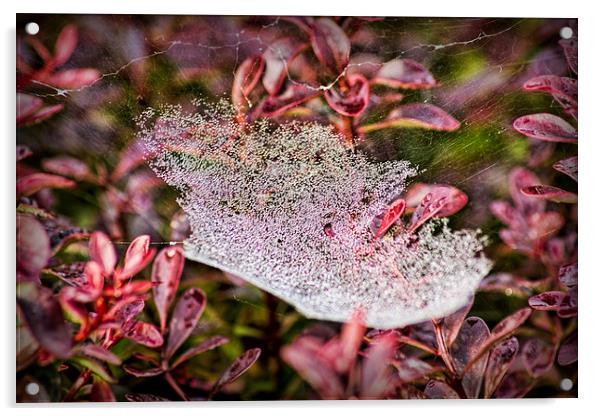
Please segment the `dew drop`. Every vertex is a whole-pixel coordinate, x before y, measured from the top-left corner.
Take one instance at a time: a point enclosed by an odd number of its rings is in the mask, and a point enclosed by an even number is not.
[[[38,384],[34,382],[30,382],[32,383],[28,383],[25,388],[26,393],[31,396],[34,396],[38,394],[40,390],[40,388]]]
[[[568,39],[572,38],[573,34],[573,30],[569,27],[562,27],[560,31],[560,36],[564,39]]]
[[[571,390],[573,386],[573,382],[569,378],[565,378],[561,380],[560,384],[560,388],[564,391],[569,391]]]
[[[33,36],[39,33],[40,28],[38,24],[34,22],[31,22],[26,24],[25,29],[26,33]]]

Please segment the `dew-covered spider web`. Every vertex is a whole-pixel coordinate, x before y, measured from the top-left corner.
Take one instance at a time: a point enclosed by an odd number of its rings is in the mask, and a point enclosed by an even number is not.
[[[19,15],[19,23],[39,22],[41,43],[51,45],[63,25],[73,22],[79,30],[78,45],[64,68],[94,67],[101,75],[89,86],[65,89],[38,81],[31,93],[50,103],[65,103],[65,109],[39,129],[24,130],[17,139],[41,158],[68,153],[110,173],[140,136],[156,151],[153,167],[160,177],[180,191],[177,195],[167,187],[153,189],[143,203],[157,208],[129,217],[124,240],[148,232],[158,243],[171,241],[165,225],[179,209],[177,196],[194,230],[185,246],[189,257],[239,275],[292,303],[309,316],[344,321],[354,307],[368,308],[368,323],[374,326],[397,326],[448,313],[461,306],[491,265],[479,254],[483,246],[477,228],[489,235],[494,228],[488,208],[489,202],[506,195],[507,171],[526,159],[535,168],[555,147],[554,143],[533,143],[511,131],[512,119],[527,113],[556,111],[553,98],[542,95],[523,96],[522,83],[534,75],[567,74],[566,60],[557,46],[560,30],[575,23],[567,19],[426,18],[387,18],[377,21],[364,21],[352,30],[350,61],[342,73],[361,73],[368,78],[393,59],[408,58],[423,64],[436,78],[438,87],[426,90],[401,90],[371,86],[372,99],[361,123],[380,122],[400,103],[430,103],[442,108],[462,123],[456,132],[442,132],[420,129],[387,129],[371,134],[351,153],[332,129],[333,113],[321,97],[304,103],[297,111],[243,131],[226,116],[229,110],[218,101],[229,98],[236,70],[247,57],[266,52],[277,38],[288,37],[306,39],[307,35],[287,17],[187,16],[91,16]],[[469,197],[469,204],[448,223],[427,223],[415,240],[394,230],[377,242],[365,235],[369,219],[414,182],[443,183],[461,188]],[[287,65],[286,81],[323,91],[334,87],[340,74],[308,76],[307,68],[321,66],[308,48]],[[18,52],[33,64],[37,60],[34,48],[18,41]],[[134,120],[143,113],[146,121],[144,135]],[[89,196],[82,193],[73,196],[99,209]],[[151,174],[143,163],[129,175]],[[227,132],[246,138],[243,142],[228,140]],[[176,134],[185,131],[196,139],[186,141]],[[199,108],[192,104],[202,96],[209,100]],[[125,179],[114,186],[133,186]],[[82,220],[83,227],[95,226]]]

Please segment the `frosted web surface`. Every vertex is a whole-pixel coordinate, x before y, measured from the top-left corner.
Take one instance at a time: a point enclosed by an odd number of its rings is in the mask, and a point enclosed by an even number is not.
[[[234,112],[225,103],[203,108],[199,113],[189,113],[176,106],[147,111],[141,121],[141,137],[149,150],[151,168],[166,182],[180,191],[180,204],[188,216],[193,233],[184,244],[186,257],[237,275],[290,303],[308,317],[345,322],[357,308],[364,310],[368,326],[382,328],[399,327],[452,313],[466,302],[490,267],[490,262],[479,253],[484,243],[475,231],[451,231],[444,221],[428,223],[415,238],[397,228],[376,241],[370,230],[371,221],[403,192],[407,180],[417,173],[407,161],[372,162],[364,153],[349,149],[332,128],[313,123],[291,123],[275,127],[264,120],[243,131],[234,121]]]

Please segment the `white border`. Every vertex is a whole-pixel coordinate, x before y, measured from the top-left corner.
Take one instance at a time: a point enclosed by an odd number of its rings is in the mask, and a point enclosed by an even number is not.
[[[2,320],[3,340],[0,345],[4,362],[0,388],[2,406],[10,406],[14,401],[14,265],[14,157],[15,13],[91,13],[192,14],[267,14],[441,16],[471,17],[480,16],[503,17],[579,17],[580,81],[580,129],[581,143],[579,148],[580,168],[580,255],[579,264],[581,279],[580,315],[581,339],[579,354],[579,400],[539,400],[439,402],[414,401],[410,402],[260,402],[135,405],[126,406],[153,415],[164,415],[169,409],[185,414],[225,414],[264,415],[268,413],[294,415],[338,410],[347,413],[364,415],[373,409],[382,414],[417,412],[452,414],[507,415],[514,412],[546,415],[591,414],[602,397],[602,372],[600,356],[602,352],[600,298],[602,294],[600,265],[601,227],[600,166],[602,162],[602,131],[600,111],[602,96],[600,47],[601,13],[595,9],[595,1],[586,2],[547,0],[538,1],[508,0],[490,2],[449,0],[409,1],[373,1],[295,0],[281,1],[251,0],[238,1],[166,0],[125,1],[121,0],[79,1],[56,0],[2,1],[4,60],[2,81],[4,93],[1,114],[5,133],[0,140],[4,150],[1,154],[4,159],[2,179],[3,200],[1,220],[5,238],[0,254],[5,273],[2,277],[4,285],[4,316]],[[116,407],[123,411],[124,404],[64,405],[49,408],[11,407],[6,414],[43,412],[47,415],[81,415],[105,414]]]

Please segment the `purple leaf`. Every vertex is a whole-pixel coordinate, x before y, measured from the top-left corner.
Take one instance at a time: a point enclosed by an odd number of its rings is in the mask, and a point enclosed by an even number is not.
[[[222,387],[234,381],[249,369],[258,359],[261,353],[261,348],[255,348],[246,351],[231,364],[224,371],[214,385],[210,395],[211,396],[215,395]]]
[[[330,69],[336,74],[342,73],[349,61],[351,44],[345,32],[330,18],[318,18],[315,22],[312,28],[311,39],[311,44],[315,54],[322,64]]]
[[[61,307],[51,290],[33,283],[22,283],[17,288],[17,304],[25,322],[26,322],[34,337],[42,347],[55,356],[61,358],[67,358],[71,356],[71,349],[72,345],[71,336],[71,332],[63,316]]]
[[[140,321],[135,321],[125,334],[124,334],[126,338],[130,339],[135,342],[150,348],[157,348],[163,345],[164,341],[162,336],[158,329],[153,325],[149,323]]]
[[[443,334],[444,334],[447,345],[452,345],[454,342],[464,322],[466,317],[473,305],[474,299],[472,295],[465,305],[452,314],[445,317],[442,324]]]
[[[197,288],[190,288],[181,297],[177,303],[172,314],[169,330],[169,335],[166,349],[165,350],[165,356],[168,360],[190,335],[194,329],[204,310],[206,303],[206,296],[203,291]]]
[[[375,217],[372,222],[370,227],[375,239],[382,237],[387,231],[400,217],[403,213],[405,209],[406,204],[404,199],[399,198],[394,201],[380,214]]]
[[[567,337],[567,338],[560,347],[558,352],[557,361],[559,365],[564,366],[569,365],[577,361],[578,357],[578,337],[577,330]]]
[[[494,395],[497,398],[522,398],[532,389],[535,384],[535,380],[529,375],[527,371],[522,370],[518,370],[506,376],[496,391]]]
[[[263,71],[265,64],[265,60],[261,57],[249,57],[243,61],[237,69],[234,78],[232,86],[232,101],[234,105],[240,108],[248,106],[248,97],[256,85]]]
[[[184,256],[180,247],[167,247],[160,251],[154,260],[151,277],[151,281],[156,284],[152,287],[153,294],[153,298],[159,314],[161,333],[165,331],[168,312],[169,308],[175,297],[178,288],[184,265]]]
[[[558,161],[553,166],[554,169],[565,174],[569,176],[576,181],[578,180],[578,160],[577,156],[576,156]]]
[[[45,173],[33,173],[17,180],[16,187],[16,192],[18,196],[29,196],[34,194],[43,189],[50,188],[73,188],[77,184],[73,181],[64,177]]]
[[[22,93],[17,93],[16,100],[16,119],[17,125],[25,121],[42,108],[43,102],[40,98],[30,95]]]
[[[484,398],[490,398],[498,387],[506,373],[511,366],[518,352],[519,348],[518,340],[514,337],[512,337],[496,346],[491,352],[489,358],[485,374],[484,393]]]
[[[169,400],[163,397],[151,394],[139,393],[127,393],[126,392],[125,397],[128,402],[152,402],[167,401]]]
[[[425,388],[424,392],[429,399],[460,399],[460,397],[456,391],[451,387],[447,384],[441,381],[435,380],[429,380]]]
[[[577,37],[573,37],[569,39],[563,39],[559,41],[559,43],[563,49],[567,61],[572,71],[576,74],[578,73],[578,44]]]
[[[16,218],[17,227],[16,232],[16,261],[17,281],[24,282],[40,282],[39,276],[41,271],[46,265],[51,255],[50,240],[43,226],[34,218],[28,215],[18,214]]]
[[[49,77],[46,82],[54,87],[66,89],[77,89],[93,85],[100,80],[102,76],[99,71],[93,68],[78,68],[76,69],[70,69],[59,72]]]
[[[549,310],[557,310],[561,307],[562,303],[567,295],[565,292],[559,291],[549,291],[530,297],[529,300],[529,304],[533,309],[546,311]]]
[[[280,115],[288,109],[296,106],[306,101],[322,94],[321,90],[307,86],[307,85],[295,83],[296,84],[289,84],[282,94],[278,96],[272,96],[268,97],[264,100],[259,108],[260,114],[264,116],[273,116]]]
[[[391,111],[384,121],[361,126],[358,130],[361,133],[367,133],[376,130],[388,128],[421,128],[440,131],[452,131],[457,130],[460,126],[460,122],[440,108],[431,104],[417,103],[414,103],[401,106]]]
[[[262,82],[264,87],[271,97],[278,94],[281,89],[288,72],[288,68],[293,59],[306,47],[306,44],[301,43],[292,38],[281,38],[270,44],[262,56],[265,61],[266,70],[262,78]]]
[[[374,83],[385,85],[395,88],[412,89],[420,89],[431,88],[435,86],[436,82],[432,74],[423,66],[417,62],[410,59],[395,59],[384,64],[378,72],[373,80]]]
[[[402,383],[410,383],[415,381],[421,379],[427,375],[437,370],[438,369],[423,361],[414,357],[407,357],[400,360],[396,366],[398,371],[398,375]]]
[[[545,199],[561,203],[577,203],[577,194],[563,190],[559,188],[553,186],[545,185],[534,185],[528,187],[522,188],[521,191],[524,195],[535,198],[541,199]]]
[[[156,367],[148,369],[138,369],[129,365],[125,365],[121,368],[127,373],[139,378],[154,377],[160,375],[166,371],[161,368]]]
[[[369,83],[362,75],[358,74],[350,75],[346,78],[347,84],[344,88],[340,87],[340,82],[338,90],[333,87],[325,91],[324,96],[329,106],[341,115],[352,117],[358,117],[366,108],[370,99]]]
[[[468,200],[468,196],[455,187],[444,185],[433,185],[422,199],[420,203],[415,209],[408,225],[410,234],[414,231],[428,220],[434,217],[444,217],[452,215],[465,206]]]
[[[551,367],[553,364],[556,352],[555,348],[545,343],[537,338],[531,338],[524,344],[521,356],[523,364],[530,375],[535,378],[539,377],[546,373]]]
[[[214,336],[203,341],[197,345],[190,348],[180,355],[174,362],[171,366],[172,369],[195,356],[223,345],[229,341],[228,337],[220,336]]]
[[[89,177],[91,173],[87,165],[78,159],[67,156],[60,156],[49,159],[47,159],[42,162],[42,166],[45,170],[57,175],[69,177],[78,180],[83,180]]]
[[[68,61],[75,49],[78,41],[78,37],[77,28],[73,25],[66,25],[61,31],[55,43],[54,50],[53,64],[56,66],[60,66]]]
[[[386,395],[396,388],[396,384],[394,378],[392,377],[391,362],[395,355],[397,344],[395,336],[389,332],[389,334],[378,337],[367,350],[361,369],[360,393],[361,399],[380,399],[386,397]]]
[[[479,358],[475,357],[489,337],[490,333],[486,324],[481,318],[475,317],[469,317],[464,322],[459,331],[456,339],[450,349],[455,369],[459,373],[463,373],[462,385],[466,394],[467,398],[477,398],[479,394],[487,363],[488,355],[484,354]],[[466,365],[474,359],[475,361],[471,367],[464,371]]]
[[[521,192],[521,189],[531,186],[542,184],[538,178],[533,172],[521,167],[516,167],[511,170],[509,174],[508,182],[510,194],[516,207],[525,218],[535,213],[544,211],[545,205],[545,201],[532,198],[525,195]]]
[[[74,352],[80,354],[90,357],[95,358],[108,363],[116,365],[121,365],[121,359],[113,353],[107,349],[101,346],[96,344],[88,343],[77,348]]]
[[[97,231],[91,235],[89,243],[89,251],[91,260],[92,260],[100,265],[102,265],[104,274],[107,277],[113,273],[117,259],[114,246],[109,238],[106,234]]]
[[[572,263],[560,267],[558,274],[558,279],[560,283],[569,288],[575,287],[578,282],[578,267],[577,263]]]
[[[112,391],[110,384],[102,380],[97,379],[93,382],[90,395],[93,402],[116,402],[116,399]]]
[[[513,125],[514,129],[525,136],[541,140],[553,142],[577,143],[577,130],[571,125],[560,117],[546,113],[540,113],[536,114],[532,114],[520,117],[514,121]]]
[[[17,145],[16,148],[16,161],[18,162],[32,155],[34,153],[27,146],[23,145]]]
[[[556,75],[542,75],[528,80],[523,86],[524,89],[528,91],[541,91],[550,93],[566,108],[577,109],[577,80],[572,78],[555,76]]]

